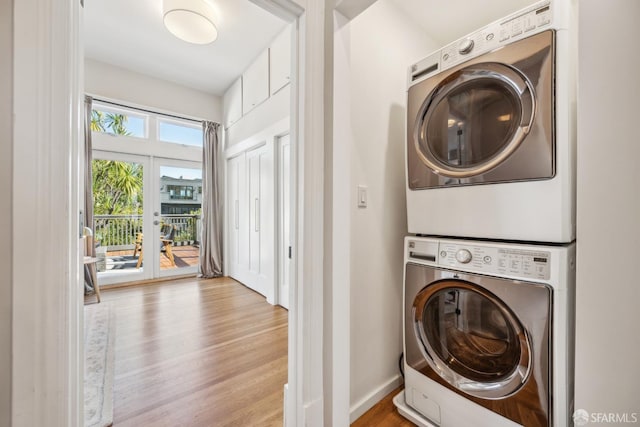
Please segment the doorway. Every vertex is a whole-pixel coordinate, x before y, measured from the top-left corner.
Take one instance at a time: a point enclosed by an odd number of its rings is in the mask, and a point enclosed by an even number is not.
[[[196,162],[94,150],[94,157],[92,161],[94,209],[93,227],[96,245],[97,277],[101,286],[191,274],[195,274],[198,268],[201,225],[202,181],[201,164]]]

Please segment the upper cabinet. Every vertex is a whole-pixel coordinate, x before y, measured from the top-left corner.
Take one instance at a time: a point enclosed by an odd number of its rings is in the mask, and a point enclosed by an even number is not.
[[[290,82],[291,74],[291,52],[292,48],[291,43],[291,26],[288,26],[273,42],[270,47],[270,94],[273,95],[279,90]]]
[[[256,59],[242,75],[243,86],[242,95],[242,108],[243,114],[247,113],[269,97],[269,52],[268,49],[261,53]]]
[[[242,116],[242,78],[238,78],[230,88],[225,92],[223,100],[224,110],[224,125],[226,129],[238,121]]]

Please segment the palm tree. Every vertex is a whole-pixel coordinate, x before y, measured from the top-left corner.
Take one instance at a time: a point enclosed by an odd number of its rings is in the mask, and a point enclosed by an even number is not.
[[[94,160],[92,165],[93,173],[93,182],[94,208],[96,214],[136,214],[140,213],[142,202],[143,172],[141,164],[104,160]],[[127,115],[112,113],[92,110],[91,130],[97,132],[105,132],[123,136],[132,134],[126,129]]]

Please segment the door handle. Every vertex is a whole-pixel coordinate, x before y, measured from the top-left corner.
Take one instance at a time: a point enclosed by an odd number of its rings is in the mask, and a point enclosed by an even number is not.
[[[160,223],[160,221],[158,220],[154,220],[153,223],[155,225],[159,225]]]
[[[239,229],[239,201],[237,200],[235,200],[235,228],[236,230]]]
[[[256,197],[254,202],[255,212],[255,232],[259,232],[259,222],[260,218],[259,211],[259,199],[257,198]]]

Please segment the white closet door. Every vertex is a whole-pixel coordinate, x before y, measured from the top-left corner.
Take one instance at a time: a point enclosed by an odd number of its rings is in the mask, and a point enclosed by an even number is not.
[[[263,146],[247,153],[247,167],[249,227],[248,273],[249,277],[245,285],[266,296],[269,301],[273,302],[274,250],[274,200],[273,157],[271,149],[267,146]]]
[[[228,161],[228,183],[227,204],[228,210],[227,221],[229,244],[228,243],[229,261],[229,270],[228,275],[242,281],[246,276],[242,273],[246,267],[248,257],[246,253],[247,244],[243,240],[243,235],[246,234],[247,223],[246,202],[243,198],[245,183],[245,156],[243,154]]]

